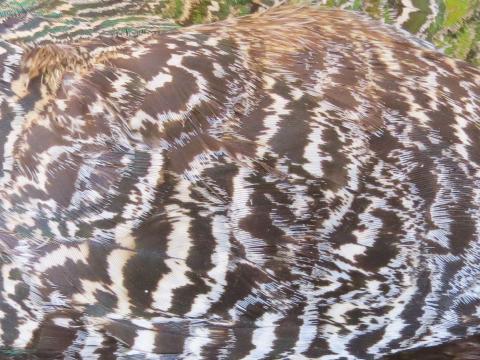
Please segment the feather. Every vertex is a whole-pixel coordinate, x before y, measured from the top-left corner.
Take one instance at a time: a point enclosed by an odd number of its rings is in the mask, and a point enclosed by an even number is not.
[[[10,57],[11,87],[2,94],[3,113],[8,131],[1,135],[5,158],[0,190],[0,242],[7,257],[1,264],[0,303],[0,343],[9,351],[90,359],[105,353],[120,358],[176,357],[181,358],[266,358],[370,359],[466,339],[478,332],[478,265],[479,244],[478,148],[480,101],[480,70],[449,58],[393,29],[348,11],[286,6],[249,16],[158,34],[145,34],[135,39],[101,38],[78,40],[69,44],[37,44],[25,51],[12,46]]]

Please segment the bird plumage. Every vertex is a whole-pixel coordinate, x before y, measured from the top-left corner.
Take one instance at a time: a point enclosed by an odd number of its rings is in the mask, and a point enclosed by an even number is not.
[[[5,348],[50,356],[93,358],[114,354],[118,358],[153,358],[262,359],[276,358],[375,359],[402,351],[462,339],[478,333],[478,269],[479,149],[480,71],[464,62],[451,59],[388,27],[352,12],[304,7],[280,7],[260,14],[130,39],[95,38],[67,45],[41,44],[25,49],[12,43],[1,55],[2,72],[1,108],[3,165],[0,181],[0,220],[2,253],[0,293],[0,341]]]

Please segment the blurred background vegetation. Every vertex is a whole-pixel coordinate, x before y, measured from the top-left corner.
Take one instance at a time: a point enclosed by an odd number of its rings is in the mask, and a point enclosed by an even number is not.
[[[364,12],[374,18],[404,29],[432,43],[447,54],[480,66],[480,0],[102,0],[98,1],[86,0],[0,0],[0,20],[14,16],[28,16],[32,19],[28,25],[30,30],[35,33],[28,39],[33,40],[59,36],[74,31],[88,34],[112,32],[129,36],[148,31],[220,20],[230,16],[239,16],[264,9],[280,3],[303,3],[308,2]],[[51,22],[50,30],[45,28],[39,33],[35,32],[35,17],[42,17]],[[83,25],[90,24],[90,28]]]

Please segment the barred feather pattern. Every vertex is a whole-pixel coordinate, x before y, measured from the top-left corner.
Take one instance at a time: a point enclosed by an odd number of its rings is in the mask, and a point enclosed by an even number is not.
[[[2,348],[41,356],[92,359],[376,359],[405,350],[449,342],[479,333],[480,320],[479,245],[480,169],[479,146],[480,70],[420,45],[396,30],[349,11],[280,7],[259,14],[135,39],[99,38],[70,45],[40,45],[27,51],[9,42],[2,43],[0,108],[1,114],[0,243],[2,253],[0,291],[0,341]]]
[[[221,20],[228,16],[234,16],[241,11],[235,7],[241,3],[229,0],[183,0],[177,14],[171,14],[171,2],[159,0],[106,0],[99,2],[93,2],[89,0],[77,0],[73,1],[59,0],[53,2],[48,0],[37,0],[27,7],[23,7],[20,3],[9,0],[0,4],[0,21],[7,24],[8,32],[2,33],[2,38],[17,42],[28,43],[48,40],[68,42],[75,38],[85,38],[100,35],[117,35],[136,36],[142,33],[158,32],[174,28],[175,24],[190,25],[194,23],[195,13],[204,8],[200,13],[204,14],[201,22],[209,22]],[[303,3],[333,6],[345,9],[360,9],[371,13],[373,8],[377,17],[415,34],[419,38],[431,40],[434,33],[441,30],[433,30],[435,22],[442,22],[445,17],[445,0],[423,0],[419,3],[409,0],[397,0],[383,1],[379,4],[371,1],[345,0],[308,0]],[[274,6],[287,3],[295,3],[295,1],[277,0],[249,0],[244,3],[248,12],[263,11]],[[452,27],[459,27],[463,24],[460,19]]]

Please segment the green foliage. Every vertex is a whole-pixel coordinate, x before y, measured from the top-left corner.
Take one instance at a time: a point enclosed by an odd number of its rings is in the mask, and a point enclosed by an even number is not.
[[[473,4],[471,0],[445,0],[445,17],[444,26],[447,28],[456,26],[464,20],[468,15],[471,10]]]

